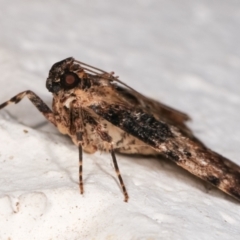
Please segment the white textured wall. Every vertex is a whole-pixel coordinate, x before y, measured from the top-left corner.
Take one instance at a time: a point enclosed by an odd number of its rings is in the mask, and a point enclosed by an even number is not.
[[[34,1],[20,0],[6,1],[0,0],[0,103],[8,99],[17,93],[27,89],[33,90],[50,105],[52,97],[45,88],[45,80],[52,64],[70,56],[108,71],[114,70],[121,79],[139,91],[190,114],[194,120],[189,124],[199,138],[213,149],[240,164],[240,44],[240,2],[233,0],[225,1],[191,0],[107,1],[76,1]],[[209,189],[206,184],[170,163],[152,158],[134,158],[117,156],[120,169],[130,196],[129,203],[124,203],[123,199],[109,154],[84,155],[84,179],[85,195],[80,196],[78,186],[78,155],[76,147],[65,137],[59,134],[37,111],[28,101],[24,100],[17,106],[12,106],[0,112],[0,239],[134,239],[192,239],[239,239],[240,231],[240,203],[213,188]]]

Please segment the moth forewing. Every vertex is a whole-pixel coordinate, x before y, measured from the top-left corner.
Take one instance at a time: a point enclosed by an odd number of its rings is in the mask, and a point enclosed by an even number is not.
[[[47,89],[53,93],[53,99],[52,110],[34,93],[28,90],[17,95],[6,102],[0,105],[0,110],[11,103],[18,103],[25,95],[46,118],[58,128],[61,133],[69,135],[74,143],[79,148],[79,183],[80,193],[83,193],[83,178],[82,174],[83,166],[83,157],[82,150],[89,153],[93,153],[98,150],[110,152],[114,165],[124,196],[124,201],[128,201],[128,194],[119,170],[115,154],[115,151],[122,153],[132,154],[153,155],[160,154],[195,175],[207,181],[240,201],[240,167],[229,160],[214,152],[209,149],[195,137],[185,123],[189,118],[187,115],[149,98],[142,95],[131,88],[114,76],[113,73],[109,73],[76,60],[73,58],[68,58],[54,64],[50,70],[46,83]]]

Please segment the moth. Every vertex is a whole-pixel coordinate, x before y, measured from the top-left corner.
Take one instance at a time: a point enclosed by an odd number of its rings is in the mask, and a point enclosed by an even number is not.
[[[46,87],[53,95],[52,110],[33,92],[29,90],[20,93],[0,105],[1,109],[12,103],[18,103],[26,96],[45,117],[50,122],[57,127],[61,133],[69,135],[73,142],[78,147],[79,155],[79,183],[80,193],[83,194],[83,151],[90,153],[96,152],[97,150],[109,152],[111,154],[115,170],[117,174],[124,197],[124,201],[127,202],[129,197],[124,183],[120,173],[115,154],[117,152],[126,154],[159,155],[171,160],[181,167],[200,178],[208,182],[240,201],[240,167],[231,161],[209,149],[193,135],[192,131],[187,127],[186,122],[190,118],[186,114],[176,110],[141,94],[121,81],[115,76],[113,72],[109,73],[81,62],[71,57],[54,64],[50,70],[49,75],[46,81]]]

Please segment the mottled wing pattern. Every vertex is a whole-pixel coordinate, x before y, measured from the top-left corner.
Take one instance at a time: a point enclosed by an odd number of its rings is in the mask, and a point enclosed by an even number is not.
[[[169,124],[163,121],[158,120],[153,114],[147,113],[141,109],[136,107],[126,106],[114,104],[107,104],[104,102],[100,102],[102,103],[90,105],[89,108],[91,109],[97,114],[119,128],[129,133],[135,137],[153,148],[167,158],[173,160],[178,165],[195,175],[217,187],[227,193],[240,200],[240,167],[234,163],[220,155],[214,152],[185,135],[183,131],[175,126]]]
[[[131,89],[123,88],[117,85],[116,90],[119,94],[121,94],[124,99],[127,99],[130,106],[134,106],[134,108],[138,108],[147,113],[154,116],[157,120],[162,121],[166,123],[177,127],[181,133],[182,133],[191,139],[204,146],[204,145],[200,140],[196,138],[186,124],[187,120],[188,121],[192,119],[186,114],[170,107],[162,103],[138,93],[134,92]]]

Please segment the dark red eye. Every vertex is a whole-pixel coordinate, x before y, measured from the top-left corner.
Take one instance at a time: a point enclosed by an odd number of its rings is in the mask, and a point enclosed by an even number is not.
[[[73,88],[79,84],[80,80],[78,76],[77,75],[77,74],[69,72],[70,73],[65,73],[61,78],[61,86],[66,89],[70,89]]]
[[[65,76],[65,80],[66,84],[70,85],[74,84],[76,78],[74,78],[76,77],[71,74],[69,74]]]

